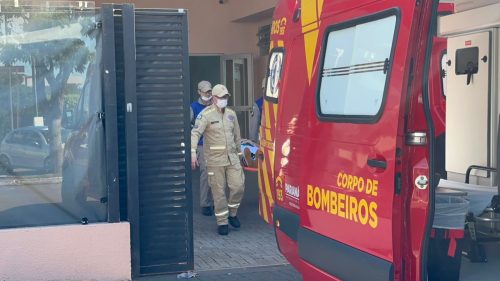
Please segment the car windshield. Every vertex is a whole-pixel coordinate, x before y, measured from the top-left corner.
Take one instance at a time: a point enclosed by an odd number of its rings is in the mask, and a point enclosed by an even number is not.
[[[51,142],[51,138],[50,134],[48,130],[40,130],[40,131],[46,140],[49,145]]]

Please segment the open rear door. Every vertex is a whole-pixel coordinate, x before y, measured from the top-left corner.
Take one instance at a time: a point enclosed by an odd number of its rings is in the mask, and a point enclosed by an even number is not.
[[[420,190],[419,226],[411,229],[416,232],[414,237],[408,234],[407,215],[404,210],[408,196],[416,186],[407,179],[412,177],[409,170],[404,168],[403,153],[407,151],[405,142],[407,113],[411,108],[406,103],[415,95],[420,95],[422,79],[418,79],[423,73],[431,14],[434,8],[432,1],[367,0],[351,1],[321,1],[322,16],[318,23],[320,51],[318,64],[314,70],[310,91],[315,93],[315,98],[303,101],[315,108],[316,116],[303,116],[309,122],[297,121],[307,127],[307,132],[300,138],[291,138],[291,146],[302,152],[297,157],[307,166],[302,166],[301,179],[294,179],[293,174],[289,179],[300,183],[302,197],[300,202],[301,212],[298,238],[299,254],[305,265],[304,280],[325,280],[325,274],[340,280],[423,280],[421,253],[428,223],[429,199],[429,188]],[[419,172],[429,178],[428,163],[420,163],[422,168]],[[418,251],[418,260],[409,258],[409,251]],[[415,245],[410,246],[409,239],[416,239]],[[289,158],[292,165],[294,156]]]

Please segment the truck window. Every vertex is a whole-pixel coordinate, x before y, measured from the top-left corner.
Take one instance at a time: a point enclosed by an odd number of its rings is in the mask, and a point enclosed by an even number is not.
[[[269,101],[277,102],[279,95],[279,86],[281,78],[281,74],[284,56],[283,49],[275,49],[272,53],[270,57],[268,69],[267,73],[268,73],[267,77],[266,86],[266,99],[271,100]]]
[[[353,118],[360,120],[373,121],[379,114],[384,100],[384,96],[390,66],[397,19],[396,14],[386,17],[362,23],[355,23],[348,26],[342,25],[333,26],[329,29],[322,58],[321,74],[319,78],[319,91],[317,102],[320,118],[347,122]]]

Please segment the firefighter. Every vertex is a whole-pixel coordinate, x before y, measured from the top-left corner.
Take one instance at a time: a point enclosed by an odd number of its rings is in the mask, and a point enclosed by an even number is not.
[[[256,100],[254,104],[253,105],[250,117],[250,129],[249,127],[250,134],[249,132],[250,137],[249,138],[253,141],[257,143],[259,142],[259,134],[261,122],[262,109],[263,103],[263,98],[265,94],[266,84],[266,78],[263,78],[262,83],[262,88],[261,86],[263,96]]]
[[[202,111],[196,118],[195,125],[191,132],[191,144],[192,168],[195,169],[199,164],[196,156],[197,144],[202,135],[204,136],[203,148],[208,174],[208,180],[213,196],[215,208],[215,213],[219,235],[227,235],[229,231],[228,223],[235,228],[240,228],[240,222],[237,216],[237,211],[242,199],[244,191],[244,175],[242,167],[240,163],[240,157],[242,156],[240,144],[240,128],[238,122],[236,113],[232,110],[226,107],[230,94],[225,86],[220,84],[213,87],[212,91],[213,103]],[[226,198],[225,187],[226,182],[229,189],[229,196]]]
[[[208,176],[204,159],[203,148],[203,137],[201,137],[198,143],[197,156],[198,162],[200,165],[200,205],[203,215],[208,216],[213,216],[213,200],[211,191],[208,184]],[[200,81],[198,84],[198,92],[199,98],[191,104],[191,122],[193,127],[194,125],[196,118],[200,112],[208,106],[212,104],[212,86],[210,82],[206,81]]]

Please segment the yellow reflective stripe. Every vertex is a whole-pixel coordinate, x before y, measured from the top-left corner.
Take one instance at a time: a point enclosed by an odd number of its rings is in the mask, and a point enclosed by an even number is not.
[[[221,213],[215,213],[215,216],[222,216],[230,214],[229,213],[229,211],[227,210]]]
[[[208,175],[212,176],[216,174],[213,172],[208,172]]]
[[[274,150],[270,150],[269,152],[268,150],[268,156],[270,160],[271,166],[270,168],[269,166],[269,169],[271,173],[271,177],[274,178],[274,164],[275,154]]]
[[[210,150],[223,150],[227,148],[224,146],[210,146]]]
[[[266,148],[270,150],[274,150],[274,147],[273,142],[265,140],[266,139],[262,139],[260,143],[261,147],[262,148]]]
[[[259,208],[259,213],[268,224],[269,222],[269,220],[267,212],[267,207],[265,201],[264,194],[261,177],[262,170],[259,169],[258,180],[259,192],[260,198],[260,202],[261,208]],[[262,208],[262,212],[261,210]]]
[[[264,101],[264,105],[265,119],[266,128],[270,128],[271,127],[270,118],[269,110],[270,110],[269,106],[269,102]]]
[[[273,202],[269,176],[270,176],[267,169],[268,169],[266,161],[262,161],[263,165],[262,164],[263,169],[265,185],[266,196],[268,200],[270,208],[272,205],[273,207]]]
[[[266,140],[268,140],[272,141],[272,138],[271,129],[266,128],[265,127],[264,132],[265,130]],[[272,145],[271,147],[270,145],[269,149],[273,149]]]
[[[240,206],[240,204],[238,203],[236,204],[228,204],[228,207],[232,208],[236,208]]]
[[[319,34],[319,31],[320,30],[316,29],[312,31],[304,34],[304,41],[305,49],[306,63],[308,79],[308,82],[310,85],[312,77],[313,67],[314,58],[317,46],[317,42]]]
[[[276,128],[277,118],[278,104],[273,104],[272,107],[273,105],[273,109],[275,124],[275,126]]]

